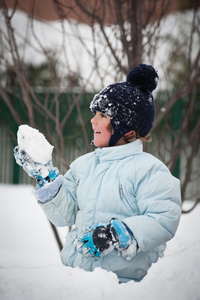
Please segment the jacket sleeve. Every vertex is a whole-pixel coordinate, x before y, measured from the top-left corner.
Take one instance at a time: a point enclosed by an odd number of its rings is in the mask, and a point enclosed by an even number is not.
[[[152,171],[146,174],[144,178],[139,179],[136,192],[136,198],[139,211],[139,215],[127,218],[123,220],[133,233],[139,247],[138,251],[149,251],[170,240],[174,236],[178,226],[181,215],[181,207],[180,184],[179,180],[171,175],[170,171],[161,169],[161,170]]]
[[[72,174],[71,170],[69,170],[64,176],[63,183],[59,191],[55,197],[50,201],[45,203],[38,203],[40,204],[48,219],[56,226],[69,226],[74,224],[75,222],[76,216],[78,209],[77,201],[76,196],[75,190],[76,188],[76,181]]]

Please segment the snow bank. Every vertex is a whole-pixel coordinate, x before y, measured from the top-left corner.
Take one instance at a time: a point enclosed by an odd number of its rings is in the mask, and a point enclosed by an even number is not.
[[[92,273],[76,268],[65,267],[61,264],[57,247],[54,241],[50,227],[41,209],[37,204],[31,192],[32,188],[29,186],[12,186],[0,185],[0,239],[1,243],[0,252],[0,300],[33,300],[37,299],[44,300],[80,300],[78,299],[96,300],[100,299],[105,300],[119,300],[123,299],[130,300],[136,299],[149,300],[186,300],[190,299],[195,300],[200,300],[199,268],[200,264],[200,240],[199,236],[200,220],[199,216],[200,212],[200,204],[191,214],[183,215],[176,235],[174,239],[168,243],[168,247],[164,258],[160,259],[149,271],[148,275],[139,283],[131,282],[124,284],[119,284],[115,274],[101,269],[97,269]],[[66,233],[66,228],[58,230],[63,241]]]

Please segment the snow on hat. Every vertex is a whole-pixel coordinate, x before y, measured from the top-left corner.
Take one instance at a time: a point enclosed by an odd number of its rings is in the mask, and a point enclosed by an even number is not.
[[[134,130],[139,133],[141,137],[146,136],[152,128],[155,114],[155,106],[153,98],[152,91],[156,89],[158,81],[158,74],[152,66],[144,64],[140,64],[134,68],[128,73],[126,81],[112,84],[105,88],[100,93],[95,95],[90,105],[91,111],[95,113],[97,111],[104,113],[110,117],[114,132],[109,142],[109,146],[113,146],[126,133],[132,130]]]

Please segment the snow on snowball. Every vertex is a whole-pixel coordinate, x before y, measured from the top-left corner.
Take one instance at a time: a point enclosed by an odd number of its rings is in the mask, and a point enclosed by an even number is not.
[[[17,139],[20,150],[24,150],[31,158],[34,162],[45,164],[47,164],[52,158],[52,152],[54,147],[48,142],[43,134],[37,129],[31,127],[27,125],[20,125],[18,129],[17,135]]]

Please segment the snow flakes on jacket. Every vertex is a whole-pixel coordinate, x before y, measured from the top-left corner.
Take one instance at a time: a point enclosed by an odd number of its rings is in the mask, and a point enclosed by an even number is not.
[[[63,264],[74,267],[79,266],[87,271],[91,271],[98,267],[115,272],[121,281],[127,281],[132,279],[136,281],[141,280],[146,274],[151,264],[157,261],[158,257],[162,257],[165,249],[165,243],[173,237],[177,229],[181,214],[180,186],[179,180],[172,176],[167,167],[160,161],[153,156],[144,152],[141,140],[133,141],[135,142],[120,146],[97,149],[95,151],[82,156],[76,160],[71,164],[70,169],[64,176],[64,182],[57,196],[49,202],[41,205],[51,222],[57,226],[62,226],[77,225],[67,236],[65,245],[62,251],[61,256]],[[112,251],[111,253],[95,261],[90,257],[83,256],[78,252],[74,243],[77,237],[86,227],[100,223],[107,223],[112,217],[117,218],[125,223],[132,231],[137,241],[139,246],[137,255],[130,261],[126,261],[123,257],[119,256],[117,250]]]

